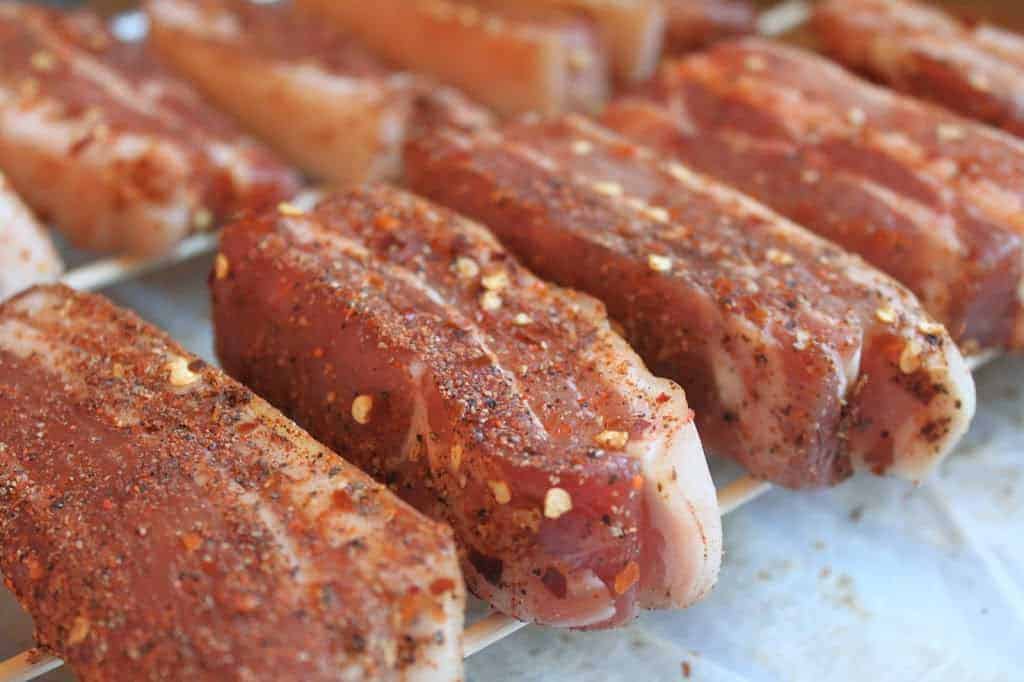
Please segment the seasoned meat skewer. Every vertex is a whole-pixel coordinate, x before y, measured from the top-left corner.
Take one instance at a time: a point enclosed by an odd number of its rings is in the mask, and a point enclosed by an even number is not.
[[[55,279],[63,270],[61,260],[47,234],[30,211],[8,185],[5,177],[0,171],[0,301],[31,284]]]
[[[97,17],[86,13],[65,13],[20,3],[2,2],[0,8],[0,164],[16,189],[41,218],[54,222],[78,247],[145,255],[160,253],[191,232],[205,229],[238,209],[276,202],[292,194],[298,187],[296,176],[261,147],[242,137],[229,121],[203,104],[191,88],[168,75],[140,45],[120,42],[108,32]]]
[[[483,222],[537,274],[601,298],[654,372],[678,380],[691,396],[700,432],[710,451],[735,458],[755,475],[794,488],[835,484],[857,469],[921,479],[952,447],[967,428],[974,409],[974,387],[964,362],[945,330],[928,317],[911,294],[887,276],[744,197],[576,116],[549,123],[519,123],[499,132],[439,134],[413,145],[407,159],[410,183],[419,192]]]
[[[449,530],[420,516],[386,489],[320,445],[245,388],[185,352],[163,334],[101,298],[50,285],[30,290],[0,307],[0,563],[7,584],[34,619],[38,643],[64,659],[82,680],[241,680],[264,679],[343,680],[461,680],[461,630],[465,597]]]
[[[879,79],[898,90],[936,102],[962,114],[1024,136],[1024,109],[1021,105],[1021,93],[1024,88],[1024,36],[987,24],[969,25],[944,13],[941,9],[917,2],[881,0],[834,0],[817,5],[812,24],[824,48],[843,63]]]
[[[825,60],[798,49],[747,38],[677,62],[663,71],[654,96],[665,108],[635,102],[620,102],[604,118],[613,128],[745,191],[783,214],[856,253],[908,286],[966,350],[1024,347],[1024,309],[1021,305],[1024,216],[1024,141],[867,83]]]
[[[667,18],[665,45],[666,51],[674,53],[687,52],[705,47],[717,41],[732,37],[756,33],[756,9],[747,0],[664,0]]]
[[[585,296],[547,285],[519,266],[483,228],[437,206],[385,186],[339,194],[305,215],[285,206],[283,212],[242,221],[225,231],[212,282],[218,353],[226,368],[355,463],[359,463],[423,511],[452,525],[461,548],[464,572],[473,591],[499,609],[524,620],[569,627],[611,627],[633,618],[638,607],[685,607],[703,596],[716,580],[721,550],[720,524],[713,485],[683,392],[673,382],[654,378],[623,340],[610,330],[601,305]]]
[[[296,0],[296,4],[323,15],[326,20],[364,40],[370,48],[404,68],[437,77],[504,115],[527,112],[596,111],[605,103],[610,86],[607,59],[592,23],[583,17],[547,8],[496,0]]]
[[[160,54],[221,107],[311,175],[340,185],[378,178],[398,178],[404,140],[424,129],[446,124],[471,128],[489,124],[490,115],[451,89],[440,87],[424,78],[390,68],[365,49],[357,40],[330,27],[320,17],[311,17],[286,1],[268,5],[245,0],[152,0],[146,5],[151,21],[151,40]]]

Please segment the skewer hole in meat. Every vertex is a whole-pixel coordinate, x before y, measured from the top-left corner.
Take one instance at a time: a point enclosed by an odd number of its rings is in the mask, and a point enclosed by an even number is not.
[[[792,488],[830,485],[858,470],[922,479],[951,449],[967,429],[975,408],[974,385],[961,355],[944,328],[927,315],[910,292],[872,267],[732,190],[578,116],[547,122],[523,121],[499,131],[443,132],[412,144],[406,157],[411,188],[488,226],[505,245],[540,276],[600,298],[655,374],[673,378],[685,387],[696,412],[700,433],[710,452],[734,458],[755,475]]]
[[[450,530],[423,517],[370,478],[322,446],[247,389],[187,353],[165,335],[98,296],[78,294],[62,286],[36,287],[0,306],[0,562],[5,581],[34,619],[38,644],[66,660],[81,680],[460,680],[464,591]]]
[[[608,58],[592,22],[581,16],[535,5],[495,0],[296,0],[297,5],[315,12],[364,41],[373,50],[403,67],[441,79],[505,116],[526,112],[597,111],[606,103],[610,86]]]
[[[654,88],[653,101],[626,100],[615,103],[602,120],[620,132],[740,189],[790,218],[861,256],[912,289],[933,316],[945,324],[967,355],[983,350],[1024,348],[1024,190],[1024,142],[1002,132],[863,81],[826,60],[802,50],[752,38],[725,44],[665,66]]]
[[[634,617],[638,608],[684,607],[701,598],[715,582],[721,557],[721,528],[714,488],[685,396],[675,383],[653,377],[635,354],[609,326],[602,306],[587,296],[548,285],[524,270],[481,226],[399,190],[376,185],[326,199],[313,212],[278,211],[240,221],[225,231],[212,284],[218,353],[226,369],[430,516],[447,521],[455,530],[468,583],[476,594],[516,618],[555,626],[597,628],[619,625]]]
[[[15,2],[0,2],[0,164],[13,186],[42,220],[51,221],[77,246],[93,250],[146,255],[159,254],[190,233],[207,230],[238,209],[276,203],[297,191],[298,177],[261,146],[242,137],[230,121],[204,104],[190,86],[170,76],[152,57],[143,45],[118,41],[95,15],[84,12],[67,13]]]
[[[408,137],[441,124],[472,128],[490,124],[490,115],[450,88],[441,87],[426,78],[390,68],[361,45],[357,39],[333,29],[322,19],[308,14],[286,1],[269,4],[243,0],[152,0],[147,3],[153,44],[162,56],[222,108],[313,177],[344,185],[371,179],[387,179],[399,177],[402,146]]]
[[[4,175],[0,171],[0,301],[33,284],[52,280],[59,276],[63,268],[61,260],[45,230],[8,184]]]
[[[985,23],[972,25],[954,18],[939,8],[916,2],[879,0],[833,0],[816,6],[813,22],[816,35],[827,52],[850,67],[866,73],[901,91],[938,103],[964,115],[1005,129],[1019,136],[1024,136],[1024,108],[1021,103],[1024,89],[1024,36]]]

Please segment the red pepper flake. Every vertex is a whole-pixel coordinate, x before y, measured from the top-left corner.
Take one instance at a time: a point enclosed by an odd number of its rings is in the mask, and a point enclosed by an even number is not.
[[[253,432],[258,429],[261,425],[257,420],[252,422],[247,422],[237,425],[238,432],[242,435],[247,435]]]
[[[455,587],[455,582],[448,578],[440,578],[433,581],[430,586],[430,590],[433,595],[438,596],[454,589]]]
[[[691,664],[687,661],[683,661],[681,665],[682,667],[682,674],[685,679],[690,679],[692,671]]]
[[[198,534],[190,532],[182,535],[181,540],[182,544],[187,552],[191,553],[197,550],[202,545],[202,538]]]
[[[375,226],[379,229],[387,231],[392,231],[398,228],[400,224],[398,220],[394,217],[385,213],[379,213],[375,219]]]
[[[37,581],[43,578],[46,574],[46,570],[41,561],[35,555],[30,555],[23,561],[28,570],[28,576],[30,580]]]
[[[631,561],[626,566],[616,577],[614,587],[616,593],[620,595],[623,594],[639,581],[640,576],[639,565],[635,562]]]
[[[414,622],[419,615],[424,609],[430,606],[424,603],[424,596],[417,587],[412,587],[400,601],[399,612],[400,623],[404,626]]]
[[[670,401],[672,397],[665,393],[661,393],[656,400],[658,404],[663,404]]]
[[[112,511],[115,507],[113,501],[108,498],[102,501],[101,506],[104,511]]]
[[[342,511],[351,511],[356,507],[350,495],[343,489],[337,489],[332,493],[332,498],[335,508]]]

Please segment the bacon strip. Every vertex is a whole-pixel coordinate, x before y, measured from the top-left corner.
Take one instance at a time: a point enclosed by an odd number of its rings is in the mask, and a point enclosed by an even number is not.
[[[606,102],[609,86],[608,61],[592,24],[581,16],[498,0],[296,0],[295,4],[317,12],[364,41],[372,49],[401,66],[439,78],[506,116],[526,112],[596,111]]]
[[[9,186],[4,175],[0,172],[0,300],[33,284],[55,279],[63,269],[62,263],[48,235],[31,212]]]
[[[289,3],[257,4],[249,0],[152,0],[147,4],[153,43],[163,56],[224,110],[311,175],[338,184],[350,184],[369,179],[399,177],[402,144],[415,133],[441,124],[472,128],[490,124],[489,114],[451,90],[387,66],[351,37],[334,30],[318,18],[311,17]]]
[[[53,221],[76,245],[89,249],[147,255],[160,253],[191,232],[210,228],[215,222],[240,209],[276,202],[297,190],[297,177],[263,148],[241,137],[231,123],[204,105],[190,88],[169,76],[139,45],[118,42],[94,15],[83,13],[64,13],[20,3],[0,3],[0,163],[15,188],[42,219]]]
[[[619,102],[604,119],[611,127],[738,188],[799,223],[857,253],[913,290],[933,316],[945,324],[965,350],[1024,347],[1024,309],[1021,304],[1024,255],[1024,142],[911,99],[871,85],[820,58],[800,50],[748,38],[677,62],[664,70],[654,98],[664,107],[642,102]]]
[[[857,469],[921,479],[947,454],[966,430],[974,410],[974,387],[963,360],[945,330],[929,318],[909,292],[868,265],[740,195],[576,116],[549,123],[520,123],[498,133],[442,133],[412,146],[407,163],[412,188],[485,224],[537,274],[590,293],[602,300],[654,372],[678,380],[690,394],[702,436],[710,451],[732,457],[756,475],[793,488],[834,484]]]
[[[522,268],[483,228],[418,198],[387,187],[368,187],[328,199],[309,214],[290,210],[242,221],[226,230],[212,286],[218,353],[227,369],[427,514],[452,524],[460,544],[464,571],[473,592],[519,619],[566,627],[612,627],[634,618],[638,607],[684,607],[701,598],[715,582],[720,561],[721,529],[713,485],[683,391],[672,382],[654,378],[623,340],[611,331],[601,305],[588,297],[547,285]]]
[[[825,50],[846,64],[880,79],[898,90],[939,103],[966,116],[998,126],[1018,135],[1024,135],[1024,37],[987,24],[969,25],[954,18],[938,8],[915,2],[883,0],[834,0],[818,5],[812,23]]]
[[[316,442],[249,391],[181,349],[165,335],[99,297],[53,286],[34,288],[0,307],[0,564],[8,586],[34,618],[38,643],[65,660],[82,680],[365,679],[398,680],[461,680],[461,631],[465,597],[450,531],[425,519],[384,488]]]
[[[688,52],[708,46],[715,42],[732,37],[754,33],[756,29],[756,10],[747,0],[663,0],[666,8],[667,22],[665,45],[667,51],[673,53]]]

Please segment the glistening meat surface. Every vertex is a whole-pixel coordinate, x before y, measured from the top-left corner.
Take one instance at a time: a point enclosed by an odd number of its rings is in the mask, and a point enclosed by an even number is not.
[[[187,353],[165,335],[99,297],[51,286],[33,289],[0,306],[0,564],[7,585],[33,617],[39,644],[67,661],[80,680],[432,680],[453,682],[462,678],[461,645],[464,591],[449,530],[424,518],[370,478],[322,446],[247,389]]]
[[[528,112],[595,111],[605,104],[610,86],[608,58],[591,20],[544,5],[565,3],[571,0],[546,3],[536,0],[522,3],[490,0],[295,0],[297,5],[322,15],[325,20],[363,40],[371,49],[400,66],[435,77],[459,89],[505,116]]]
[[[881,0],[833,0],[816,6],[813,23],[816,33],[826,51],[845,64],[879,79],[897,89],[940,104],[964,115],[1005,129],[1019,136],[1024,135],[1024,109],[1020,95],[1024,87],[1024,36],[987,24],[970,24],[945,13],[942,9],[918,2]]]
[[[238,210],[273,203],[296,192],[298,178],[263,147],[241,136],[229,120],[207,106],[188,85],[168,74],[141,45],[120,42],[110,34],[99,17],[85,12],[68,13],[20,3],[0,2],[0,164],[14,187],[42,219],[51,221],[78,246],[89,249],[147,255],[158,254],[193,232],[211,229],[220,220]]]
[[[484,228],[430,203],[388,187],[368,187],[330,198],[309,214],[291,208],[241,221],[225,232],[212,281],[218,352],[226,368],[345,456],[391,486],[415,506],[455,528],[469,585],[478,595],[518,618],[559,626],[610,627],[634,618],[638,607],[683,607],[702,597],[716,580],[721,554],[721,530],[714,490],[684,393],[673,382],[654,378],[631,349],[609,327],[602,307],[591,298],[545,284],[521,267]]]
[[[390,68],[352,36],[333,28],[321,18],[309,15],[289,2],[256,4],[248,0],[152,0],[146,4],[151,23],[151,40],[164,58],[221,107],[312,176],[338,184],[349,184],[372,179],[395,178],[399,175],[402,144],[417,133],[440,124],[471,128],[489,124],[489,114],[457,93],[424,77]]]
[[[918,101],[869,84],[824,59],[798,49],[747,38],[670,64],[662,73],[654,95],[661,107],[643,102],[620,102],[603,118],[607,125],[744,191],[784,215],[856,253],[909,287],[966,351],[1021,347],[1024,341],[1024,309],[1021,304],[1024,255],[1024,141]]]
[[[601,298],[654,372],[678,380],[688,391],[703,439],[711,452],[735,458],[755,475],[795,488],[833,484],[856,470],[898,474],[919,480],[947,454],[967,428],[974,410],[974,387],[963,360],[944,328],[928,316],[909,292],[882,273],[734,191],[575,116],[548,123],[521,123],[472,135],[448,131],[411,146],[407,161],[411,185],[419,192],[487,224],[507,246],[540,275]]]

